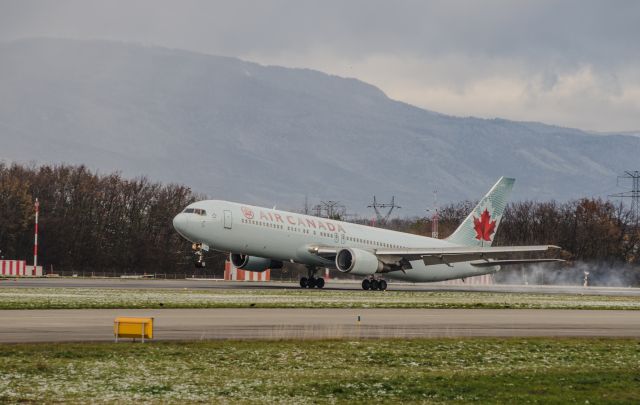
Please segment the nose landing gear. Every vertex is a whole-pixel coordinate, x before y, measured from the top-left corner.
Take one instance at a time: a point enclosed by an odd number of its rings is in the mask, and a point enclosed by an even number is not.
[[[206,263],[204,260],[204,252],[208,250],[208,246],[204,245],[200,243],[195,243],[192,245],[192,249],[194,252],[194,264],[196,268],[204,268],[206,267]]]
[[[362,286],[363,290],[378,290],[383,291],[387,289],[387,282],[383,279],[377,279],[372,276],[368,277],[362,281]]]
[[[318,269],[313,266],[307,266],[308,277],[302,277],[300,280],[300,284],[301,288],[308,288],[312,289],[315,288],[322,289],[325,284],[325,280],[321,277],[314,277]]]

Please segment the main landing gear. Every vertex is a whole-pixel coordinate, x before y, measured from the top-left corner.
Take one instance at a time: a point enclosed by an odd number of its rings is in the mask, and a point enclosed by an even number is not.
[[[300,284],[301,288],[308,288],[312,289],[315,288],[322,289],[325,284],[325,280],[321,277],[314,277],[318,269],[312,266],[307,266],[308,277],[302,277],[300,280]]]
[[[194,251],[194,264],[196,268],[205,268],[206,264],[204,260],[204,250],[202,244],[198,243],[194,243],[192,246],[192,250]]]
[[[387,289],[387,283],[385,280],[381,279],[376,279],[372,276],[368,278],[367,278],[362,281],[362,286],[363,290],[378,290],[383,291]]]

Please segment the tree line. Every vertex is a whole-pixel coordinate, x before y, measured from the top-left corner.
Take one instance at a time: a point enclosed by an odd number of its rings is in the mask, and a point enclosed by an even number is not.
[[[550,201],[544,202],[530,201],[514,202],[507,205],[500,225],[495,235],[494,244],[498,246],[517,245],[537,245],[548,244],[560,246],[562,250],[559,255],[566,260],[607,263],[616,263],[639,264],[640,228],[631,210],[623,205],[597,198],[583,198],[564,202]],[[444,238],[451,234],[478,202],[465,201],[446,205],[439,210],[439,237]],[[395,219],[388,224],[389,228],[427,236],[431,235],[432,218],[421,218],[416,220]]]
[[[99,174],[81,166],[62,165],[30,167],[16,164],[7,165],[0,162],[0,255],[6,258],[20,258],[30,260],[33,251],[34,201],[37,197],[40,202],[39,231],[39,262],[57,270],[76,271],[80,270],[174,272],[190,267],[190,246],[172,228],[172,218],[187,205],[199,198],[188,187],[174,184],[164,185],[150,181],[146,178],[126,179],[117,173]]]
[[[154,183],[143,177],[128,180],[117,173],[101,174],[81,166],[59,165],[30,166],[0,164],[0,257],[31,259],[33,246],[34,202],[36,197],[41,201],[39,262],[51,266],[57,271],[178,272],[192,271],[190,244],[179,236],[172,227],[172,218],[188,204],[202,198],[183,185]],[[640,236],[638,221],[629,209],[606,200],[585,198],[566,202],[514,202],[507,206],[502,222],[495,236],[496,245],[554,244],[562,247],[561,258],[574,261],[637,265],[639,260]],[[452,233],[473,208],[474,202],[464,201],[447,205],[439,209],[439,232],[442,239]],[[392,219],[384,227],[427,236],[431,235],[431,218]],[[219,267],[224,256],[212,254],[208,263]]]
[[[544,202],[529,201],[515,202],[507,205],[501,224],[495,235],[495,245],[535,245],[548,244],[560,246],[562,250],[546,255],[565,259],[566,263],[538,266],[509,266],[495,275],[497,282],[516,283],[528,282],[550,284],[580,284],[587,274],[591,285],[640,285],[640,227],[633,211],[622,204],[596,198],[583,198],[565,202],[550,201]],[[465,201],[444,206],[439,212],[439,237],[446,237],[452,233],[477,203]],[[395,219],[388,224],[389,228],[429,236],[431,232],[431,218],[421,218],[416,220]]]

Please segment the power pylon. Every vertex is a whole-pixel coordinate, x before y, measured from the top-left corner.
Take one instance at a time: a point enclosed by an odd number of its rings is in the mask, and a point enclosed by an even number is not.
[[[610,195],[610,197],[625,198],[631,198],[631,210],[633,218],[636,223],[640,218],[640,171],[625,171],[625,175],[622,176],[618,176],[618,181],[621,179],[631,179],[632,183],[632,190]]]
[[[400,209],[401,207],[395,203],[395,196],[392,196],[391,203],[378,203],[374,194],[373,199],[373,203],[367,206],[369,208],[373,208],[376,215],[377,221],[380,224],[384,224],[389,218],[394,209]],[[386,215],[383,215],[380,211],[380,209],[388,209]]]
[[[327,200],[329,201],[321,201],[320,204],[315,205],[312,209],[315,213],[315,216],[320,217],[331,218],[329,219],[345,218],[346,214],[346,207],[339,201]]]

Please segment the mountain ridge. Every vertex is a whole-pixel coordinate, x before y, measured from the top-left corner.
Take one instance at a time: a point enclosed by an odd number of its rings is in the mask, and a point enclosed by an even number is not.
[[[31,39],[0,43],[0,140],[4,145],[0,158],[19,161],[83,163],[101,171],[118,170],[129,176],[147,175],[155,180],[184,183],[212,197],[269,206],[301,207],[306,194],[311,200],[330,199],[343,201],[352,211],[369,214],[365,208],[374,194],[382,201],[394,194],[408,215],[419,215],[432,203],[432,190],[438,189],[440,201],[480,198],[501,174],[517,178],[514,199],[566,199],[596,195],[615,186],[615,177],[624,170],[633,169],[640,147],[640,138],[631,134],[598,135],[581,130],[534,122],[449,116],[388,98],[381,89],[354,78],[343,78],[313,70],[263,65],[234,58],[152,46],[96,40]]]

